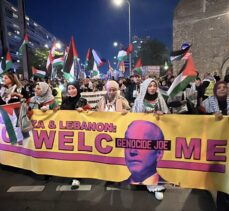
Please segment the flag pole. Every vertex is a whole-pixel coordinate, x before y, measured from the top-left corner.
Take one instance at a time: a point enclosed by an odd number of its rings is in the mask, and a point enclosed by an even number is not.
[[[23,67],[23,78],[27,80],[29,80],[31,75],[30,71],[29,73],[28,56],[28,45],[25,45],[23,49],[22,48],[22,53],[23,57],[22,55]],[[24,34],[25,36],[27,29],[26,31],[27,26],[26,28],[25,10],[25,1],[23,0],[18,0],[18,9],[19,17],[22,27],[22,34],[24,39]]]

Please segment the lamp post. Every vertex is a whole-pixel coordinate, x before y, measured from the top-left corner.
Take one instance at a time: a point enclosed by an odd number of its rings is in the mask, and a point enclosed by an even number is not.
[[[128,12],[129,16],[128,20],[129,26],[129,44],[131,44],[131,16],[130,1],[128,0],[113,0],[113,4],[120,7],[121,6],[122,6],[125,1],[128,5]],[[129,55],[129,75],[131,75],[131,52]]]
[[[113,42],[113,46],[116,48],[118,46],[118,42],[114,41],[116,42]]]

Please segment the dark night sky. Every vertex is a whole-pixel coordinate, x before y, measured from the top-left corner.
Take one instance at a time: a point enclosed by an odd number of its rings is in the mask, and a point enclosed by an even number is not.
[[[26,0],[26,14],[68,45],[71,35],[73,35],[75,39],[80,58],[84,61],[86,56],[87,49],[90,47],[95,49],[99,54],[102,57],[112,60],[113,56],[117,54],[117,50],[113,46],[113,41],[118,41],[128,46],[128,6],[126,2],[122,7],[116,8],[110,0],[46,0],[32,1]],[[172,45],[172,27],[173,11],[179,0],[129,0],[131,4],[131,19],[132,35],[143,36],[149,35],[153,38],[158,39],[166,44],[170,49]]]

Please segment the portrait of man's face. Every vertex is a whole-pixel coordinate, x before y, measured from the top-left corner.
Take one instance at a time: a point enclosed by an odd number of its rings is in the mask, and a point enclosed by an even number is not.
[[[132,149],[126,148],[125,151],[125,156],[126,164],[133,177],[136,177],[136,179],[144,179],[147,177],[156,173],[157,159],[161,156],[162,152],[159,150],[150,150],[136,149]],[[131,123],[128,128],[125,135],[125,138],[132,139],[140,139],[145,140],[143,139],[152,140],[162,140],[164,139],[163,134],[160,128],[151,122],[140,120],[138,120]]]

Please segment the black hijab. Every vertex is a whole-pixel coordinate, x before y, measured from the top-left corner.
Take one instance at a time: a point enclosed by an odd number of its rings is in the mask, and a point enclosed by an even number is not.
[[[70,86],[70,85],[74,86],[77,90],[77,95],[75,97],[67,96],[67,97],[63,99],[60,109],[63,110],[74,110],[76,109],[76,105],[80,98],[81,97],[80,92],[80,88],[78,83],[76,82],[69,82],[67,85],[66,89],[67,88],[68,91],[68,86]]]

